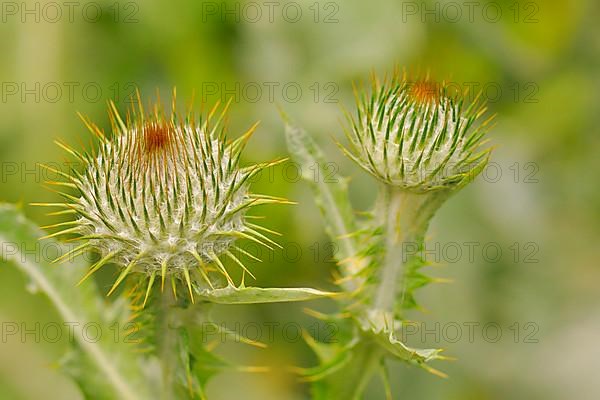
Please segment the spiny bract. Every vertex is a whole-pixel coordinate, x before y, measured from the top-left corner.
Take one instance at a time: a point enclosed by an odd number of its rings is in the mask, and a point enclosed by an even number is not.
[[[410,81],[405,74],[395,72],[392,77],[384,80],[382,84],[374,77],[370,95],[357,95],[357,117],[348,117],[352,128],[346,133],[350,143],[350,149],[344,149],[345,153],[361,167],[385,183],[416,192],[424,192],[457,186],[476,175],[486,164],[489,154],[489,149],[480,150],[483,137],[491,118],[476,126],[475,122],[485,113],[485,108],[481,103],[478,96],[467,105],[464,96],[449,94],[449,88],[443,83],[434,82],[427,77]]]
[[[74,220],[52,226],[75,226],[48,236],[77,233],[85,242],[63,257],[92,248],[100,253],[101,259],[91,267],[84,280],[108,262],[120,265],[122,269],[109,294],[132,272],[143,273],[148,277],[147,298],[157,276],[161,277],[163,289],[166,276],[170,277],[174,292],[178,281],[185,282],[193,302],[192,283],[212,290],[217,282],[217,275],[224,277],[229,285],[234,285],[221,259],[225,256],[247,273],[251,274],[240,260],[239,254],[251,255],[233,243],[237,238],[246,238],[267,246],[273,242],[258,231],[271,231],[249,222],[246,213],[252,206],[284,201],[274,197],[251,194],[248,187],[249,179],[262,169],[278,162],[264,163],[241,169],[238,164],[242,149],[254,131],[256,124],[238,139],[231,142],[226,140],[223,122],[228,106],[224,107],[214,122],[218,104],[210,111],[205,119],[196,120],[191,113],[183,121],[176,116],[174,94],[171,116],[167,118],[157,104],[149,114],[144,111],[139,98],[124,123],[112,102],[109,109],[113,132],[109,138],[95,125],[82,118],[100,142],[98,153],[81,153],[61,143],[56,143],[84,164],[83,172],[59,173],[69,181],[53,183],[76,189],[79,196],[61,193],[69,202],[57,204],[76,216]]]

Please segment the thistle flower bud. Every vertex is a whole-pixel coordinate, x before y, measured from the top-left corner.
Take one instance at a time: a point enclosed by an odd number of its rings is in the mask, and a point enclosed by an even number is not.
[[[370,95],[357,95],[357,117],[348,117],[352,128],[346,133],[351,147],[344,152],[361,167],[386,184],[419,193],[459,186],[479,173],[486,163],[489,155],[489,149],[481,150],[482,140],[491,118],[481,123],[476,123],[485,112],[485,108],[479,100],[479,96],[467,105],[463,96],[449,94],[449,90],[444,83],[437,83],[427,78],[410,81],[396,72],[391,79],[387,79],[381,84],[374,78]]]
[[[161,276],[163,289],[166,276],[170,276],[174,292],[178,281],[185,282],[193,302],[192,283],[213,289],[218,274],[225,278],[228,284],[234,285],[221,258],[227,257],[245,272],[252,275],[234,253],[250,255],[234,244],[237,238],[246,238],[267,246],[273,242],[258,231],[270,231],[248,221],[247,211],[258,204],[284,202],[277,198],[250,194],[248,180],[263,168],[277,162],[259,164],[245,168],[238,167],[240,155],[245,144],[254,131],[256,124],[239,138],[231,142],[226,140],[223,123],[227,110],[227,105],[213,123],[218,105],[209,112],[207,117],[198,121],[190,114],[183,121],[176,117],[174,94],[172,112],[168,119],[157,104],[149,115],[145,112],[138,97],[138,108],[134,107],[124,123],[112,102],[109,109],[113,130],[109,138],[95,125],[82,118],[100,142],[98,153],[81,153],[61,143],[61,147],[76,157],[84,166],[83,173],[63,174],[70,182],[56,182],[78,190],[78,196],[62,193],[70,202],[59,204],[75,215],[75,220],[54,226],[74,226],[48,236],[77,233],[84,242],[76,251],[92,248],[100,253],[101,259],[91,267],[84,280],[108,262],[120,265],[122,269],[109,294],[131,273],[141,273],[148,277],[146,300],[157,276]]]

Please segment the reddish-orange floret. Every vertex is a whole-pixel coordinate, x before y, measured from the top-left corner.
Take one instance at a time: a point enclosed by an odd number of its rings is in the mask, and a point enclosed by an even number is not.
[[[416,102],[424,104],[437,101],[440,97],[441,93],[441,86],[439,83],[431,81],[417,81],[412,84],[410,88],[410,95]]]

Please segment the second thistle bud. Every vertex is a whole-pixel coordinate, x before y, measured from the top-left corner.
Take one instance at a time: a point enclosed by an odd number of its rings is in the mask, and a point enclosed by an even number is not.
[[[389,185],[419,193],[460,186],[482,170],[488,159],[490,149],[481,149],[482,140],[490,119],[483,122],[479,121],[485,111],[485,107],[477,98],[469,102],[461,95],[451,95],[446,85],[432,81],[428,78],[410,81],[403,75],[397,74],[381,83],[374,79],[369,95],[357,95],[357,116],[350,117],[351,129],[347,134],[351,147],[345,151],[347,155],[375,177]]]

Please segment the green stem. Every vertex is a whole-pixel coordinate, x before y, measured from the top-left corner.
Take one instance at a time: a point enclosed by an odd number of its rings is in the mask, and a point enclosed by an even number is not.
[[[349,351],[351,352],[351,358],[347,364],[331,375],[327,377],[325,382],[316,383],[319,385],[324,385],[322,390],[318,390],[318,395],[315,394],[314,398],[320,400],[360,400],[362,395],[378,365],[382,355],[380,348],[374,343],[370,341],[362,341]]]
[[[370,344],[365,347],[364,356],[358,361],[362,361],[362,363],[354,363],[359,366],[360,375],[359,375],[358,382],[354,389],[354,392],[351,398],[353,400],[360,400],[361,396],[379,364],[382,354],[381,350],[375,345]]]
[[[376,208],[378,220],[385,230],[385,254],[383,264],[380,270],[379,279],[374,289],[372,308],[366,312],[393,318],[401,300],[399,296],[404,284],[405,267],[413,255],[406,251],[411,248],[406,244],[415,244],[420,247],[427,229],[429,221],[444,199],[444,194],[419,194],[386,185],[382,185]],[[348,369],[361,371],[361,375],[354,390],[352,399],[359,399],[367,384],[381,361],[383,354],[377,346],[365,345],[366,352],[361,352],[352,362]]]
[[[163,383],[162,390],[161,399],[166,400],[175,400],[174,387],[174,378],[177,368],[178,340],[176,326],[176,310],[174,309],[176,301],[171,290],[165,290],[160,296],[160,308],[158,314],[157,326],[158,348],[158,354],[161,361]]]
[[[376,311],[393,312],[398,299],[398,294],[403,282],[404,267],[409,257],[406,244],[422,240],[429,220],[423,221],[421,212],[429,197],[425,195],[412,193],[389,186],[385,186],[381,192],[378,206],[380,223],[384,226],[386,231],[385,240],[385,258],[380,272],[379,281],[375,289],[373,306]]]

